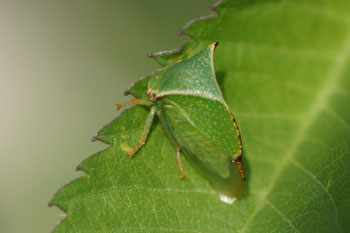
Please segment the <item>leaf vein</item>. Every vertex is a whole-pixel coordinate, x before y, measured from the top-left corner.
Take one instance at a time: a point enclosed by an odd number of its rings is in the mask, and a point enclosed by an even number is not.
[[[113,191],[126,192],[130,192],[134,190],[132,189],[137,189],[154,192],[167,192],[171,193],[175,192],[180,193],[192,193],[208,195],[213,195],[217,194],[214,191],[197,189],[190,189],[192,190],[186,189],[182,189],[162,188],[151,188],[139,186],[130,186],[128,187],[112,187],[108,189],[104,189],[97,192],[92,192],[80,195],[74,197],[69,201],[73,202],[79,199],[85,198],[90,196],[94,196],[102,194]]]
[[[298,161],[292,160],[291,163],[292,164],[299,169],[305,174],[307,175],[313,180],[317,183],[330,199],[333,206],[335,223],[339,231],[339,232],[343,232],[340,227],[338,221],[338,209],[334,199],[327,189],[315,175],[300,164]]]
[[[308,131],[312,124],[314,120],[322,111],[325,107],[326,100],[330,98],[330,97],[336,89],[336,81],[340,79],[343,71],[346,67],[350,52],[350,35],[345,41],[344,48],[335,59],[333,68],[329,71],[328,78],[327,82],[325,82],[315,99],[315,103],[311,106],[305,118],[306,119],[301,126],[294,142],[290,149],[286,155],[282,160],[278,168],[272,178],[266,189],[261,192],[261,197],[257,204],[249,216],[247,220],[243,226],[240,232],[246,232],[249,226],[253,220],[262,209],[265,205],[268,196],[274,188],[279,178],[289,163],[294,157],[299,147],[305,139],[306,132]]]
[[[327,106],[326,111],[328,114],[329,115],[344,127],[348,130],[350,131],[350,127],[348,122],[346,122],[341,116],[340,117],[338,113],[329,106]]]
[[[266,200],[267,205],[269,205],[278,215],[280,217],[293,229],[296,231],[294,232],[300,232],[287,217],[274,205],[270,202],[270,201]]]

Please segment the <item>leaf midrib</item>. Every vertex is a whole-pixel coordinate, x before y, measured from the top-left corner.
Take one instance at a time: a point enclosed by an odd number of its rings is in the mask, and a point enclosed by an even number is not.
[[[342,74],[345,69],[347,62],[350,58],[350,29],[348,35],[345,41],[343,48],[338,54],[334,60],[334,64],[333,68],[329,72],[328,80],[324,84],[316,96],[315,100],[315,104],[311,105],[310,110],[306,113],[305,118],[300,127],[294,143],[291,147],[286,155],[281,162],[280,165],[276,170],[274,175],[272,176],[271,181],[268,185],[266,189],[262,190],[258,196],[262,196],[258,201],[258,203],[253,210],[249,216],[248,214],[248,219],[239,232],[243,233],[247,231],[251,223],[257,215],[263,208],[268,201],[268,197],[270,193],[274,188],[279,178],[289,163],[294,160],[294,156],[302,142],[304,141],[306,133],[309,129],[316,118],[327,106],[327,101],[331,96],[333,92],[337,90],[337,82],[341,77]],[[336,215],[335,218],[335,223],[339,231],[343,232],[340,226],[339,226],[337,214],[338,214],[337,207],[333,201]]]

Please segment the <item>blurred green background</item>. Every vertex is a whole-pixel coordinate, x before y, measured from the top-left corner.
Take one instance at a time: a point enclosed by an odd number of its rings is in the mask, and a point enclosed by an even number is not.
[[[190,38],[176,36],[177,32],[190,20],[209,13],[209,8],[217,0],[186,0],[168,1],[154,0],[76,1],[72,0],[56,1],[26,1],[0,0],[0,133],[0,233],[29,233],[50,232],[54,226],[62,217],[63,213],[55,207],[50,208],[46,205],[58,188],[75,178],[82,175],[74,170],[81,160],[106,147],[101,143],[91,143],[90,139],[97,130],[117,116],[114,104],[129,100],[122,94],[131,82],[159,68],[155,61],[146,57],[147,53],[176,48]]]

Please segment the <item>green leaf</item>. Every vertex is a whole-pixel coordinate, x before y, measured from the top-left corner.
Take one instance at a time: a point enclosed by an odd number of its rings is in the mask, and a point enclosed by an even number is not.
[[[216,6],[218,14],[207,19],[190,24],[184,31],[193,41],[185,45],[179,53],[163,53],[154,55],[159,63],[165,66],[189,57],[213,41],[219,42],[215,56],[215,63],[218,81],[241,130],[248,190],[245,196],[233,205],[222,203],[212,189],[185,160],[184,167],[187,178],[179,181],[175,153],[158,122],[154,123],[145,147],[132,160],[125,154],[125,145],[135,145],[139,142],[136,137],[142,129],[143,122],[148,112],[146,108],[140,107],[131,108],[100,131],[96,138],[109,144],[109,148],[87,159],[79,166],[87,175],[62,188],[50,202],[67,212],[67,216],[56,228],[54,232],[262,232],[350,232],[350,66],[350,4],[349,0],[257,1],[231,0]]]

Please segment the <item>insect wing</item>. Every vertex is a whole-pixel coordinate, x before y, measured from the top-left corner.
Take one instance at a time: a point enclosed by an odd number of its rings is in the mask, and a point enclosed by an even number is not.
[[[166,133],[178,144],[190,162],[211,185],[220,193],[230,197],[238,197],[243,193],[244,187],[244,182],[238,169],[232,160],[233,156],[223,149],[195,125],[184,111],[179,106],[173,105],[164,107],[161,114],[160,120]]]

